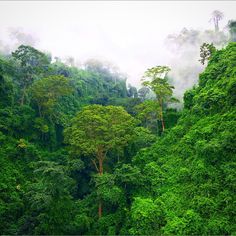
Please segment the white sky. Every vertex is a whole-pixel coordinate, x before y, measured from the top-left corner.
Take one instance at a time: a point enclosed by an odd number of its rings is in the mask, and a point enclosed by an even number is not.
[[[219,10],[223,12],[226,17],[219,23],[222,27],[226,25],[229,19],[236,19],[236,1],[117,1],[20,1],[0,1],[0,40],[6,38],[8,27],[21,27],[27,32],[31,32],[39,38],[37,48],[51,52],[53,56],[65,57],[66,56],[72,56],[83,62],[87,59],[92,58],[99,58],[109,60],[120,67],[122,72],[126,72],[129,76],[128,81],[135,85],[137,85],[144,71],[149,67],[157,65],[165,65],[168,61],[168,52],[164,45],[164,40],[168,34],[179,32],[183,27],[197,29],[213,29],[213,24],[209,22],[212,11]]]

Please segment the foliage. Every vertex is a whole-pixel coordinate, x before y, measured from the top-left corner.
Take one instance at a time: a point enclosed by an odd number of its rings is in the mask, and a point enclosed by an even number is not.
[[[139,168],[144,177],[144,184],[142,194],[138,194],[138,197],[148,198],[150,202],[150,206],[154,207],[153,202],[157,201],[161,203],[163,207],[161,215],[162,219],[161,224],[157,226],[159,222],[157,219],[148,218],[149,223],[140,227],[132,222],[126,228],[132,227],[135,234],[145,234],[146,232],[136,230],[147,230],[147,234],[165,234],[186,235],[197,234],[201,235],[206,234],[232,234],[235,230],[235,215],[234,204],[235,200],[233,187],[234,183],[234,178],[232,173],[232,169],[235,164],[236,151],[235,142],[234,143],[236,133],[235,126],[235,118],[236,113],[234,103],[234,96],[231,91],[234,90],[236,45],[232,42],[226,48],[216,52],[210,59],[207,68],[200,76],[199,86],[187,91],[184,97],[185,107],[183,112],[176,126],[169,131],[150,148],[142,150],[138,154],[133,160],[133,164]],[[135,198],[131,204],[137,206]],[[143,207],[139,206],[138,211],[142,212]]]
[[[236,55],[236,45],[233,41],[224,49],[214,51],[210,56],[205,71],[199,75],[199,83],[184,94],[184,110],[179,111],[166,105],[172,98],[172,88],[167,78],[168,67],[155,67],[147,70],[145,74],[149,79],[145,83],[148,88],[143,87],[137,92],[133,86],[126,87],[126,77],[110,64],[93,60],[87,63],[84,69],[77,69],[70,58],[70,66],[58,61],[51,63],[47,55],[29,46],[21,46],[11,57],[0,57],[0,220],[0,232],[4,235],[162,235],[230,235],[236,232],[235,190],[236,186],[236,148],[235,144],[236,136],[236,71],[235,67]],[[163,102],[163,118],[166,122],[166,129],[164,133],[158,132],[162,127],[156,122],[160,115],[160,98]],[[152,99],[151,89],[157,97]]]
[[[12,57],[18,62],[19,62],[19,66],[18,70],[21,75],[21,76],[18,82],[22,91],[21,103],[23,106],[26,93],[26,88],[28,88],[33,82],[37,77],[39,75],[47,70],[50,62],[48,57],[45,54],[30,46],[21,45],[16,51],[12,53]]]
[[[32,85],[31,90],[32,96],[38,105],[39,111],[40,116],[46,115],[53,114],[53,109],[54,109],[57,102],[59,101],[60,97],[68,95],[72,93],[73,92],[73,88],[72,87],[69,83],[68,79],[63,76],[49,76],[51,77],[44,78],[40,80],[38,80]]]
[[[216,50],[216,49],[212,43],[210,44],[204,43],[200,48],[200,55],[201,59],[199,60],[204,66],[205,62],[205,61],[209,60],[211,56]]]
[[[230,35],[230,39],[232,42],[236,42],[236,21],[235,20],[231,20],[227,23],[229,24],[227,25],[229,29]]]
[[[147,78],[150,80],[144,80],[142,84],[147,87],[151,89],[155,94],[156,96],[156,100],[158,108],[154,110],[157,112],[158,121],[159,119],[162,123],[162,132],[163,132],[165,128],[163,114],[163,109],[164,103],[171,102],[176,102],[177,100],[172,97],[174,86],[170,85],[166,77],[167,74],[170,70],[170,68],[166,66],[157,66],[147,70],[144,74],[143,78]]]
[[[98,172],[102,174],[103,170],[102,164],[106,156],[107,152],[111,150],[115,150],[119,153],[127,145],[132,136],[133,129],[136,124],[135,119],[128,114],[122,107],[107,106],[95,105],[91,105],[86,107],[80,112],[77,115],[72,121],[72,125],[65,130],[65,141],[71,145],[71,149],[73,153],[88,156],[92,159]],[[100,162],[99,163],[99,169],[97,169],[96,161]]]

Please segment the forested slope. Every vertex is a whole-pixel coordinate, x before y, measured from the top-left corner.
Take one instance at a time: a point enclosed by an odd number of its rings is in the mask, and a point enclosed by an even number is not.
[[[143,184],[137,188],[138,194],[134,194],[134,200],[131,205],[131,210],[129,214],[130,223],[127,227],[127,232],[134,234],[176,234],[187,235],[196,234],[200,235],[204,234],[219,235],[232,234],[236,232],[235,198],[236,178],[235,174],[236,162],[236,50],[236,43],[230,43],[227,47],[213,54],[204,72],[200,74],[198,86],[186,92],[184,96],[184,111],[176,126],[169,131],[150,148],[142,151],[133,159],[132,164],[135,168],[139,168],[142,175]]]
[[[236,43],[230,43],[226,48],[213,53],[204,72],[199,76],[199,84],[184,94],[184,109],[180,113],[173,109],[167,109],[167,103],[162,107],[166,128],[164,132],[160,129],[161,124],[153,103],[145,98],[145,89],[140,90],[139,97],[134,87],[127,89],[125,80],[121,75],[113,73],[101,67],[88,67],[83,69],[67,66],[59,62],[51,62],[48,56],[31,47],[23,46],[10,56],[0,58],[0,190],[0,234],[51,235],[65,234],[74,235],[90,234],[95,235],[151,235],[155,234],[198,235],[214,234],[225,235],[236,233],[235,196],[236,178],[235,174],[236,160]],[[93,154],[96,150],[101,157],[98,161],[104,161],[100,170]],[[110,105],[121,105],[116,107]]]
[[[50,56],[41,52],[30,46],[21,45],[12,55],[0,55],[0,164],[1,168],[0,179],[0,234],[52,234],[75,233],[73,224],[75,215],[72,211],[77,208],[73,205],[76,197],[72,200],[72,192],[76,192],[76,184],[71,176],[74,168],[69,162],[69,156],[63,141],[63,131],[73,116],[86,105],[93,104],[111,104],[115,102],[132,99],[129,95],[129,91],[126,87],[126,79],[118,73],[114,73],[101,65],[93,64],[84,69],[68,66],[59,61],[52,62]],[[68,229],[64,226],[69,223]]]

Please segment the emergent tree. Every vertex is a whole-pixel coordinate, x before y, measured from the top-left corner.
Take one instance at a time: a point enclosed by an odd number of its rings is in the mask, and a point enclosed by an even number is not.
[[[96,105],[90,105],[85,107],[82,111],[81,110],[73,120],[72,118],[72,125],[65,130],[65,141],[70,145],[72,153],[81,154],[90,158],[95,168],[100,176],[103,175],[103,164],[107,157],[107,152],[111,150],[116,150],[118,151],[124,148],[132,137],[133,130],[136,124],[136,120],[130,115],[121,107],[108,106]],[[102,202],[103,201],[99,200],[99,205],[98,212],[100,218],[102,214]]]
[[[176,101],[177,100],[172,97],[174,87],[168,83],[167,77],[166,76],[167,74],[170,70],[170,68],[166,66],[157,66],[149,69],[145,72],[143,77],[144,79],[142,85],[143,85],[149,88],[154,92],[156,96],[156,100],[159,107],[158,110],[159,118],[162,124],[162,132],[164,132],[165,128],[164,120],[163,115],[163,108],[164,102]],[[147,79],[149,80],[145,80],[145,78]]]

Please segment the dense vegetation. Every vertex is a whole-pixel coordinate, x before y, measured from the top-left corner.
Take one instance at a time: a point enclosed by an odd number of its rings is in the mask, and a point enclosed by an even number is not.
[[[223,50],[213,50],[207,55],[208,65],[199,78],[199,84],[184,94],[184,109],[180,112],[166,107],[168,102],[176,101],[172,96],[172,87],[168,81],[168,77],[160,77],[158,73],[169,72],[169,67],[157,67],[147,70],[144,76],[152,78],[152,82],[143,82],[145,86],[138,90],[131,86],[126,87],[126,80],[123,75],[95,61],[90,61],[84,69],[68,66],[58,61],[52,62],[50,56],[31,47],[22,45],[11,55],[0,57],[0,223],[1,234],[117,234],[127,235],[174,234],[182,235],[205,234],[226,235],[236,233],[235,197],[236,137],[236,43],[231,43]],[[151,99],[150,90],[152,90],[155,98]]]

